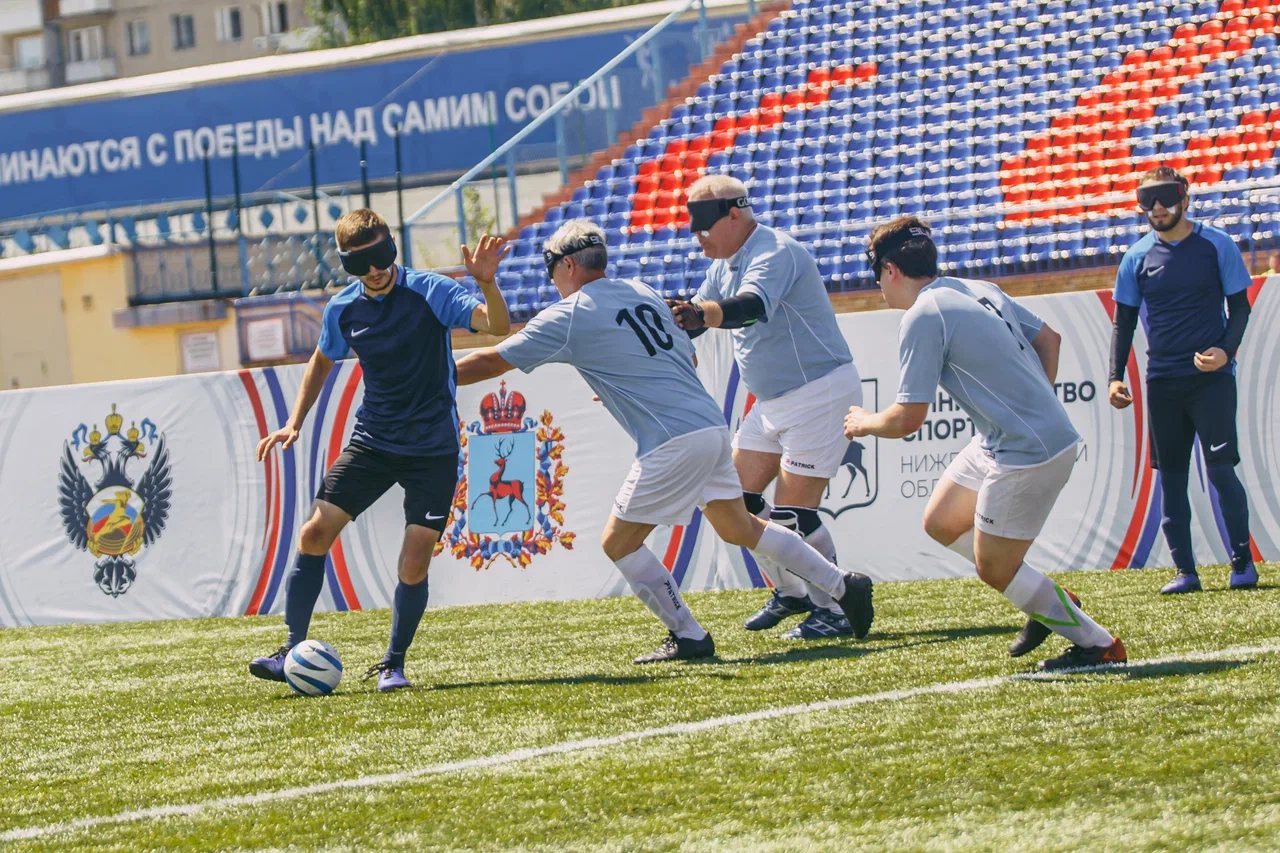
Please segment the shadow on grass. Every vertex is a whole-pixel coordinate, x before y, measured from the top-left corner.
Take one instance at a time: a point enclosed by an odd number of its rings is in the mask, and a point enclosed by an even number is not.
[[[1172,661],[1148,663],[1134,662],[1127,665],[1081,671],[1054,676],[1037,676],[1033,673],[1028,673],[1027,681],[1035,683],[1079,682],[1079,675],[1101,675],[1114,676],[1130,680],[1139,680],[1177,676],[1189,676],[1213,674],[1234,670],[1256,662],[1252,660],[1224,660],[1222,661]]]
[[[497,679],[489,681],[458,682],[423,685],[423,689],[444,690],[517,686],[539,686],[556,685],[573,686],[594,684],[612,686],[627,686],[693,677],[732,680],[736,676],[726,673],[680,671],[691,664],[703,663],[703,660],[680,662],[682,666],[675,668],[665,668],[635,675],[621,676],[617,675],[589,674],[569,676],[517,679]],[[704,661],[710,663],[721,662],[714,658]]]

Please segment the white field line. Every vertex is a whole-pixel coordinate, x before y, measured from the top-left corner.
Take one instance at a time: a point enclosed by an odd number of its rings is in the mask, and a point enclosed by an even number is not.
[[[977,691],[1024,681],[1040,681],[1071,673],[1126,671],[1125,666],[1107,665],[1047,673],[1028,673],[943,683],[767,709],[627,732],[616,735],[583,739],[451,762],[441,763],[405,771],[360,777],[184,804],[156,806],[101,816],[86,817],[58,823],[12,829],[0,833],[0,841],[26,840],[95,827],[161,818],[194,816],[204,812],[259,805],[338,791],[369,788],[406,783],[420,778],[516,764],[548,756],[601,749],[653,738],[694,734],[727,727],[871,704],[903,701],[922,696],[953,694]],[[1236,647],[1143,660],[1127,665],[1129,671],[1182,663],[1208,662],[1243,657],[1255,657],[1280,653],[1280,641],[1260,645]]]

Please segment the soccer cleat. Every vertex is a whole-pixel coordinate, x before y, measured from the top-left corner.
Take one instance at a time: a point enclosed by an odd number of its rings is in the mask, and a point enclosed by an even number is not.
[[[377,690],[381,692],[389,692],[397,689],[408,688],[412,686],[405,676],[403,665],[394,665],[384,660],[368,669],[361,680],[366,681],[377,675]]]
[[[775,592],[759,611],[746,620],[744,626],[747,630],[754,631],[769,629],[779,624],[785,618],[814,610],[814,605],[808,596],[796,597],[783,596]]]
[[[713,657],[715,653],[715,644],[709,632],[705,637],[697,640],[677,637],[674,633],[670,633],[660,646],[654,651],[636,658],[633,664],[643,664],[675,660],[684,660]]]
[[[1052,632],[1050,628],[1038,620],[1029,617],[1024,627],[1009,647],[1009,655],[1015,658],[1020,657],[1039,647]],[[1079,598],[1069,590],[1064,590],[1074,604],[1079,608],[1081,603]]]
[[[848,572],[844,573],[845,587],[843,595],[837,598],[837,602],[848,619],[854,636],[858,639],[866,638],[872,625],[874,614],[872,598],[872,580],[862,573]]]
[[[280,647],[277,651],[270,655],[254,659],[249,665],[249,673],[258,678],[271,681],[285,682],[284,670],[285,659],[292,647],[287,644]]]
[[[849,620],[843,613],[833,609],[815,608],[800,624],[780,636],[784,639],[801,640],[810,640],[849,635],[853,633]]]
[[[1197,573],[1193,572],[1183,572],[1179,571],[1171,581],[1161,588],[1161,594],[1181,594],[1202,591],[1202,585]]]
[[[1098,667],[1106,665],[1127,663],[1127,652],[1123,643],[1119,638],[1113,638],[1111,645],[1096,647],[1083,647],[1072,644],[1062,655],[1038,662],[1038,670],[1046,672]]]
[[[1256,588],[1258,581],[1258,575],[1256,567],[1252,561],[1247,559],[1241,560],[1233,560],[1229,583],[1229,589],[1249,589]]]

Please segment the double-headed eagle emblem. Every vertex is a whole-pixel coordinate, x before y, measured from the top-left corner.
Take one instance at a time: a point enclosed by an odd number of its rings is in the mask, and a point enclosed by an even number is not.
[[[112,412],[105,419],[105,436],[95,424],[91,432],[81,423],[64,446],[59,475],[59,504],[65,532],[73,547],[90,552],[97,560],[93,579],[104,593],[116,598],[127,591],[137,576],[133,556],[156,541],[163,531],[170,508],[171,486],[169,459],[163,434],[157,435],[154,423],[144,418],[141,429],[133,424],[122,434],[123,418],[112,404]],[[150,462],[136,482],[128,474],[129,462],[149,458]],[[92,485],[78,466],[100,464],[100,475]]]

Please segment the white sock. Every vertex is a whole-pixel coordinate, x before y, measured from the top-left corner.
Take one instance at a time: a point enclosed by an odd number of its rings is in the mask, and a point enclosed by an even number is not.
[[[1112,635],[1076,606],[1060,586],[1024,562],[1020,567],[1004,591],[1004,596],[1023,612],[1041,622],[1054,631],[1079,646],[1089,648],[1110,646],[1113,640]]]
[[[795,531],[789,530],[773,522],[768,522],[753,553],[761,554],[778,564],[786,566],[788,571],[802,578],[810,584],[836,597],[845,594],[844,576],[836,567],[802,539]]]
[[[946,547],[964,558],[970,563],[976,565],[976,560],[974,548],[974,544],[975,538],[974,529],[970,528],[952,543]]]
[[[836,549],[833,539],[824,525],[820,527],[802,539],[832,564],[836,564]],[[815,607],[828,610],[839,609],[838,605],[830,595],[812,584],[806,583],[808,594]]]
[[[653,552],[646,545],[614,563],[635,594],[667,628],[681,638],[701,639],[708,634],[692,615],[687,607],[673,578]]]
[[[757,554],[755,556],[758,567],[771,584],[776,594],[788,597],[803,598],[809,591],[802,579],[786,570],[771,560]],[[764,507],[756,516],[768,522],[774,506],[765,501]]]

